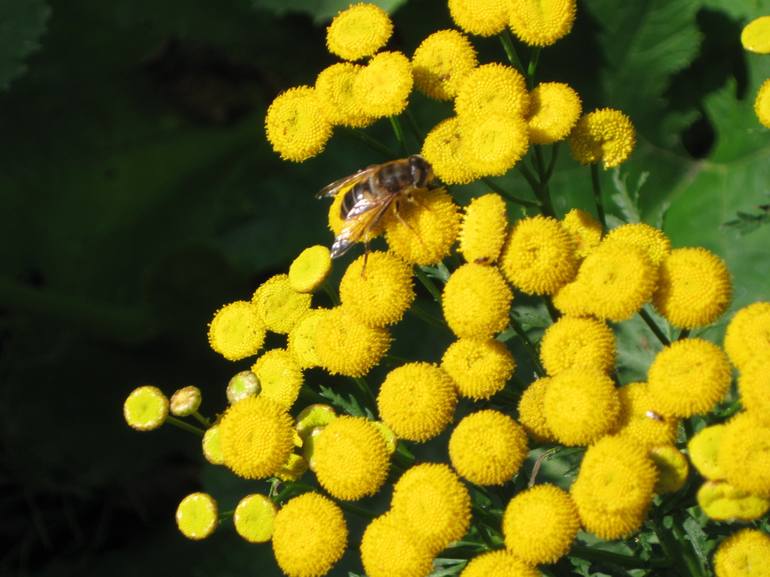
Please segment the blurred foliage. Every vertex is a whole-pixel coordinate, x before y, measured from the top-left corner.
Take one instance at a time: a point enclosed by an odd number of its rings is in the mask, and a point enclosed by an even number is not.
[[[340,0],[278,2],[273,0],[70,1],[0,1],[0,88],[9,87],[0,97],[0,383],[0,575],[278,575],[269,548],[243,544],[225,524],[215,537],[203,543],[186,542],[175,530],[172,516],[180,497],[204,484],[230,502],[245,491],[264,490],[264,483],[235,482],[202,463],[197,440],[172,429],[145,435],[128,430],[120,415],[123,398],[137,383],[152,382],[167,391],[192,383],[204,389],[203,411],[211,416],[225,406],[224,382],[249,362],[229,365],[208,349],[204,327],[220,304],[248,296],[260,281],[283,269],[304,246],[331,241],[325,222],[327,206],[312,198],[321,185],[383,158],[341,131],[321,156],[298,166],[281,162],[268,146],[261,130],[266,106],[284,88],[313,82],[317,72],[334,60],[324,51],[324,21],[343,6]],[[751,106],[758,85],[770,75],[770,59],[744,53],[739,45],[739,30],[752,17],[770,12],[770,0],[643,0],[628,3],[581,1],[574,33],[541,55],[541,77],[569,82],[583,95],[585,107],[615,106],[628,112],[639,129],[639,148],[619,173],[603,173],[605,197],[620,199],[614,218],[662,223],[674,246],[703,245],[726,258],[735,279],[735,308],[768,295],[767,270],[770,226],[721,226],[766,207],[770,180],[770,133],[758,124]],[[430,31],[451,26],[445,2],[434,0],[389,1],[380,4],[394,11],[396,33],[390,45],[409,54]],[[590,174],[561,151],[552,189],[557,211],[591,206]],[[644,325],[629,323],[621,336],[623,380],[642,377],[656,346]],[[394,354],[411,359],[435,359],[451,338],[431,338],[416,320],[399,326]],[[450,107],[414,95],[411,107],[423,132],[450,113]],[[475,39],[483,62],[505,57],[496,39]],[[544,311],[527,302],[519,311],[526,325],[541,331]],[[525,182],[513,175],[498,181],[523,197],[528,194]],[[522,383],[530,382],[525,351],[516,349]],[[388,122],[380,122],[371,133],[392,145]],[[461,200],[484,190],[478,185],[454,190]],[[444,459],[445,437],[427,449]],[[605,575],[586,566],[578,574]],[[720,326],[705,331],[719,340]],[[353,553],[344,566],[357,570]],[[328,383],[311,373],[314,385]]]

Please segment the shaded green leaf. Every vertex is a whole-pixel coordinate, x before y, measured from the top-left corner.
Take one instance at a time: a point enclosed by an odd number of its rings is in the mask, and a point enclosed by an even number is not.
[[[13,80],[22,74],[26,69],[26,60],[31,54],[40,48],[40,40],[45,31],[51,11],[45,0],[0,0],[0,91],[7,89]]]

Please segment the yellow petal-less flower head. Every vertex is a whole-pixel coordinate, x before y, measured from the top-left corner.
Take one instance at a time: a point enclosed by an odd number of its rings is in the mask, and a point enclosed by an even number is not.
[[[654,265],[660,265],[671,253],[671,243],[667,236],[659,229],[644,223],[631,223],[622,225],[610,231],[607,235],[603,242],[608,244],[614,242],[628,243],[643,251]]]
[[[220,429],[218,425],[214,425],[205,431],[202,441],[202,451],[204,456],[209,463],[217,465],[224,465],[224,456],[222,452]]]
[[[460,540],[467,532],[471,522],[471,500],[467,489],[450,467],[443,463],[422,463],[407,470],[394,485],[391,513],[394,518],[432,551],[437,553],[445,548],[450,542]]]
[[[329,423],[315,439],[314,454],[314,467],[319,483],[334,497],[345,500],[356,500],[366,496],[375,494],[386,480],[389,466],[389,455],[384,439],[377,428],[363,417],[340,416]]]
[[[706,478],[710,480],[721,480],[725,478],[725,474],[721,468],[719,462],[719,454],[722,438],[726,428],[726,424],[717,424],[705,428],[694,435],[688,442],[688,451],[690,459],[697,470]]]
[[[321,311],[321,317],[316,326],[314,347],[319,366],[331,373],[354,377],[366,375],[380,361],[390,347],[391,339],[389,332],[383,328],[370,327],[356,319],[342,307]]]
[[[574,278],[578,265],[571,236],[555,218],[541,216],[523,218],[515,223],[502,254],[500,266],[508,279],[515,287],[528,294],[552,294]]]
[[[614,540],[627,537],[641,529],[646,518],[647,510],[642,508],[625,510],[614,513],[609,513],[602,508],[589,502],[578,504],[581,523],[585,530],[604,540]],[[573,492],[573,500],[577,502]]]
[[[530,142],[534,144],[549,144],[563,140],[568,136],[580,117],[582,110],[582,106],[580,98],[576,91],[566,84],[557,82],[545,82],[537,85],[530,93],[530,103],[527,118]]]
[[[482,36],[492,36],[501,32],[506,26],[508,19],[507,2],[503,0],[449,0],[448,5],[451,18],[459,28],[470,34]]]
[[[472,170],[465,158],[467,148],[464,144],[459,117],[454,116],[439,122],[427,135],[423,143],[421,154],[432,166],[435,174],[440,180],[450,185],[470,183],[480,176]]]
[[[601,162],[605,170],[617,166],[626,160],[634,149],[636,140],[634,127],[630,119],[619,110],[604,108],[587,114],[580,118],[569,138],[570,147],[573,157],[580,163],[586,165]]]
[[[371,421],[382,437],[385,442],[386,448],[389,456],[393,454],[396,450],[398,445],[398,439],[394,432],[387,425],[381,421]]]
[[[603,322],[595,319],[564,316],[547,328],[540,342],[540,356],[544,367],[549,375],[556,375],[569,368],[589,368],[598,369],[604,372],[609,372],[613,369],[615,362],[615,338],[612,329]]]
[[[460,118],[463,118],[469,122],[494,114],[512,117],[524,117],[528,112],[530,98],[523,75],[513,68],[497,63],[492,63],[479,66],[468,73],[460,85],[455,102],[455,110]]]
[[[547,387],[551,380],[548,376],[537,380],[530,384],[520,398],[518,408],[519,421],[532,439],[538,442],[555,442],[556,438],[553,432],[548,425],[545,417],[544,406],[544,398]]]
[[[509,25],[516,36],[525,43],[531,46],[549,46],[565,36],[571,31],[576,15],[576,0],[510,0],[509,5]]]
[[[705,326],[713,322],[724,313],[731,301],[732,289],[730,274],[723,260],[708,250],[699,247],[676,249],[662,262],[659,273],[658,287],[652,301],[657,309],[674,327],[691,329]]]
[[[770,425],[770,358],[759,358],[746,366],[741,372],[738,382],[738,386],[742,405],[754,418],[766,425]]]
[[[586,257],[591,251],[599,245],[602,235],[602,225],[589,213],[580,209],[571,209],[564,217],[562,221],[562,225],[571,235],[574,243],[576,256],[581,259]]]
[[[321,106],[314,88],[307,86],[300,86],[289,89],[277,96],[269,106],[265,120],[266,136],[272,147],[283,159],[295,162],[302,162],[322,152],[332,133],[332,126],[320,111]]]
[[[376,518],[369,524],[364,532],[360,545],[361,559],[367,577],[427,577],[432,569],[433,553],[429,546],[415,537],[399,519],[391,511]]]
[[[742,491],[727,483],[721,482],[706,481],[697,492],[697,503],[711,520],[732,522],[737,521],[752,521],[761,518],[770,508],[770,499]]]
[[[245,301],[238,301],[225,305],[217,311],[209,325],[208,336],[209,344],[213,350],[231,361],[239,360],[256,354],[263,344],[266,331],[264,322],[259,313],[259,309],[252,303]]]
[[[449,278],[444,288],[442,302],[444,316],[450,329],[459,337],[488,338],[505,329],[508,324],[508,317],[513,295],[498,269],[491,266],[474,263],[466,263],[455,270]]]
[[[691,338],[676,341],[659,352],[651,364],[648,373],[649,390],[653,403],[651,408],[659,414],[680,417],[688,417],[709,412],[728,392],[731,380],[731,369],[727,356],[719,347],[702,339]]]
[[[523,428],[510,417],[498,411],[489,409],[472,413],[462,419],[452,433],[449,443],[449,454],[452,465],[462,477],[477,485],[501,485],[512,479],[521,466],[528,453],[526,433]]]
[[[507,549],[516,556],[531,565],[548,564],[554,563],[568,552],[580,527],[580,523],[576,507],[568,493],[554,485],[545,484],[535,486],[518,494],[508,503],[503,517],[502,528]]]
[[[754,104],[754,109],[757,117],[760,123],[767,128],[770,128],[770,78],[769,78],[763,82],[758,91]]]
[[[229,403],[233,404],[245,398],[252,396],[256,396],[261,390],[261,386],[258,378],[249,369],[238,373],[231,378],[226,388],[226,395]]]
[[[315,492],[308,492],[290,500],[279,510],[275,518],[272,540],[273,551],[277,562],[282,571],[289,577],[320,577],[328,573],[344,554],[347,545],[348,531],[342,511],[333,501]]]
[[[761,54],[770,54],[770,16],[761,16],[748,23],[743,29],[741,35],[741,42],[744,48],[749,51]]]
[[[251,494],[240,500],[234,512],[233,519],[236,531],[242,538],[251,543],[263,543],[269,541],[272,537],[277,510],[273,503],[267,496],[260,494]]]
[[[501,176],[508,172],[525,154],[529,146],[528,128],[526,122],[521,117],[492,113],[488,115],[477,115],[466,121],[461,117],[460,127],[462,138],[462,144],[466,149],[463,155],[472,170],[482,176]]]
[[[565,370],[550,379],[543,400],[544,414],[548,427],[561,444],[572,446],[587,445],[607,434],[616,426],[620,411],[620,403],[617,391],[610,377],[598,369],[575,368]]]
[[[756,302],[745,307],[736,312],[727,327],[724,339],[724,347],[733,365],[742,370],[754,360],[761,358],[770,358],[770,302]]]
[[[209,494],[198,492],[186,496],[179,504],[176,513],[176,522],[179,530],[187,538],[193,540],[201,540],[211,535],[218,525],[218,510],[216,502]]]
[[[261,396],[247,398],[229,407],[219,423],[222,452],[225,465],[238,476],[249,479],[257,479],[269,477],[274,473],[287,461],[293,446],[293,421],[284,407],[270,399]]]
[[[186,386],[174,392],[169,402],[169,409],[171,413],[176,416],[183,417],[189,416],[196,412],[200,406],[202,399],[201,391],[198,387],[192,386]]]
[[[478,64],[476,52],[473,46],[463,34],[456,30],[450,29],[438,31],[426,37],[416,49],[412,58],[412,65],[415,87],[429,97],[439,100],[448,100],[456,96],[460,83],[465,75],[475,68]]]
[[[620,415],[616,430],[617,434],[629,436],[642,446],[649,447],[671,444],[675,441],[677,432],[678,422],[677,418],[662,416],[652,410],[653,403],[647,384],[642,382],[634,382],[617,389],[621,406]]]
[[[377,400],[378,409],[381,419],[399,438],[419,442],[426,441],[438,435],[451,423],[457,401],[457,394],[451,378],[443,369],[424,362],[412,362],[391,370],[381,385]]]
[[[399,322],[415,298],[411,267],[391,252],[373,251],[359,257],[350,264],[341,280],[339,289],[342,305],[361,322],[374,327],[389,325]]]
[[[368,3],[357,3],[338,13],[327,28],[326,35],[327,50],[345,60],[355,61],[374,54],[386,44],[392,34],[393,26],[390,17],[383,9],[376,5]]]
[[[374,122],[374,118],[363,113],[358,102],[355,98],[353,88],[355,80],[363,66],[347,62],[333,64],[321,71],[316,79],[315,90],[320,107],[320,111],[329,123],[354,128],[363,128]]]
[[[300,438],[304,441],[315,427],[322,427],[327,425],[337,418],[337,414],[330,405],[322,404],[313,404],[306,407],[297,415],[295,428]]]
[[[460,577],[540,577],[540,572],[523,561],[507,550],[496,550],[479,555],[472,559],[460,574]]]
[[[689,472],[689,467],[687,459],[674,445],[660,445],[650,449],[649,455],[658,470],[658,480],[653,491],[657,494],[673,493],[678,491],[685,485]]]
[[[403,53],[395,52],[381,52],[374,56],[364,68],[358,74],[354,80],[353,87],[353,94],[357,105],[365,115],[378,118],[398,115],[406,108],[413,85],[413,79],[410,61]]]
[[[305,316],[310,309],[312,295],[300,293],[293,289],[287,274],[279,274],[272,277],[260,285],[256,290],[252,298],[265,325],[269,330],[281,334],[288,334],[301,318]]]
[[[722,436],[718,456],[718,463],[728,483],[743,491],[765,497],[770,497],[770,426],[765,426],[753,418],[750,413],[743,412],[739,414],[728,422]]]
[[[291,408],[298,396],[304,380],[302,371],[292,355],[286,349],[272,349],[260,356],[251,369],[260,382],[261,388],[260,396],[266,397],[278,403],[287,409]]]
[[[287,462],[273,475],[281,481],[292,482],[299,480],[308,469],[309,465],[303,456],[291,453]]]
[[[135,430],[146,431],[157,429],[165,422],[169,412],[169,400],[161,390],[155,386],[145,385],[133,390],[126,399],[123,409],[124,417],[128,425]]]
[[[288,277],[291,288],[297,292],[302,293],[310,293],[315,291],[324,282],[331,270],[332,266],[330,252],[328,248],[322,245],[314,245],[302,251],[298,257],[294,259],[289,269]]]
[[[287,348],[302,369],[318,367],[320,364],[315,348],[316,337],[318,324],[323,317],[325,309],[311,309],[292,329],[289,333],[288,338]]]
[[[392,211],[384,218],[385,234],[389,249],[410,264],[427,265],[435,264],[450,254],[451,249],[457,238],[461,217],[460,210],[444,187],[435,189],[418,191],[413,196],[415,201],[399,203],[398,215]]]
[[[459,237],[459,249],[467,262],[492,263],[497,260],[506,238],[508,225],[507,206],[504,199],[496,193],[489,193],[473,199],[469,205],[465,207]]]
[[[716,550],[713,561],[716,577],[764,577],[770,562],[770,536],[759,530],[746,528],[736,532],[721,543]]]
[[[508,348],[501,342],[491,339],[483,339],[461,338],[450,345],[443,356],[441,366],[447,372],[454,382],[460,395],[469,398],[476,400],[488,399],[501,390],[512,376],[516,367],[515,359]]]

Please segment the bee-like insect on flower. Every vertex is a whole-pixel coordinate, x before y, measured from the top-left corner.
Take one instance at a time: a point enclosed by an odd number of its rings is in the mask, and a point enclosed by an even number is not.
[[[317,198],[334,197],[340,194],[344,195],[340,207],[340,216],[343,222],[343,226],[335,238],[331,250],[331,257],[336,258],[346,253],[354,243],[359,241],[378,225],[391,206],[399,219],[398,204],[401,199],[416,203],[413,194],[418,190],[428,188],[434,180],[433,167],[420,155],[412,155],[406,158],[370,166],[327,185],[317,194]]]

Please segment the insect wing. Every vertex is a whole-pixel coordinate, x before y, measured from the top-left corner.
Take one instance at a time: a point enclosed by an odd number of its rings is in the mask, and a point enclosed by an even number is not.
[[[336,258],[346,253],[350,248],[354,244],[363,238],[379,221],[392,202],[395,197],[389,197],[378,203],[369,202],[356,204],[351,211],[357,210],[357,216],[351,218],[349,214],[340,231],[336,236],[333,243],[331,251],[331,258]]]
[[[355,174],[344,177],[329,184],[324,187],[316,194],[316,198],[333,197],[337,196],[339,194],[343,194],[349,190],[358,183],[367,180],[377,166],[377,165],[368,167],[357,172]]]

